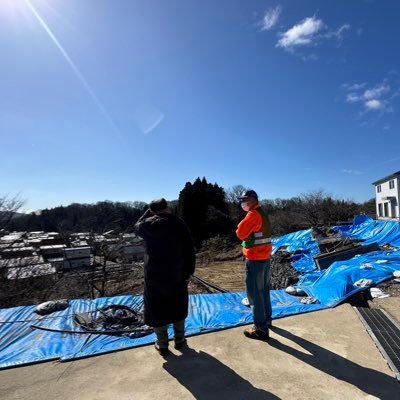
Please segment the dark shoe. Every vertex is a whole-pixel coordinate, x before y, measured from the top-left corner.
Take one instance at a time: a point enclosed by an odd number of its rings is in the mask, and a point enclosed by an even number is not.
[[[185,346],[187,345],[187,340],[185,339],[179,341],[175,341],[175,343],[174,347],[176,350],[180,350],[181,349]]]
[[[159,347],[159,346],[156,342],[154,346],[155,348],[162,357],[164,357],[168,355],[169,354],[169,350],[168,347],[164,348]]]
[[[257,329],[254,325],[253,327],[245,329],[243,333],[244,333],[245,336],[249,338],[254,339],[265,341],[269,339],[269,333],[268,331],[264,331]]]

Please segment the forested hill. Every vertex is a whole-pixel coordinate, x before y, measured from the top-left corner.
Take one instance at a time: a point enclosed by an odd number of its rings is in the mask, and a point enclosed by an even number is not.
[[[146,203],[138,201],[125,202],[102,201],[94,204],[74,204],[41,210],[41,212],[22,215],[7,222],[7,226],[0,226],[8,230],[29,231],[54,231],[66,233],[79,232],[92,232],[101,233],[111,230],[119,232],[132,232],[134,224],[147,207]],[[206,240],[216,236],[221,236],[234,239],[234,232],[237,224],[244,215],[237,198],[246,188],[240,184],[228,189],[224,189],[216,183],[211,184],[204,178],[198,178],[193,182],[187,182],[181,191],[177,200],[168,201],[173,212],[183,218],[188,225],[198,247]],[[335,198],[320,190],[287,199],[261,200],[261,204],[271,219],[274,234],[279,235],[313,226],[334,224],[339,221],[349,221],[360,212],[375,216],[375,199],[360,204],[350,200]]]
[[[67,206],[61,206],[50,209],[41,210],[40,213],[33,213],[24,215],[12,220],[9,224],[8,229],[23,231],[50,231],[71,233],[74,232],[92,232],[102,233],[106,231],[116,229],[122,231],[129,231],[146,208],[146,204],[142,202],[119,202],[103,201],[93,204],[79,204],[75,203]]]

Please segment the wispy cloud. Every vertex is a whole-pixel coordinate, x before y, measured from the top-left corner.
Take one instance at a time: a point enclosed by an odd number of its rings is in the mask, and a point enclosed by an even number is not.
[[[349,30],[350,30],[351,26],[348,24],[344,24],[337,29],[337,30],[330,31],[324,36],[327,38],[335,38],[338,40],[342,40],[345,32]]]
[[[381,110],[384,106],[383,102],[379,100],[375,99],[373,99],[365,102],[365,106],[367,110]]]
[[[343,37],[344,32],[350,30],[351,27],[350,24],[344,24],[336,31],[335,36],[339,39],[341,40]]]
[[[380,85],[370,89],[367,89],[364,93],[364,98],[368,100],[370,99],[374,99],[379,98],[384,94],[390,91],[390,87],[389,86],[385,84],[382,84]]]
[[[343,84],[342,87],[350,91],[356,91],[362,89],[366,86],[366,83],[356,83],[351,85],[349,84]]]
[[[319,59],[319,58],[316,54],[312,53],[313,54],[306,55],[302,55],[301,58],[303,61],[315,61]]]
[[[358,103],[362,105],[365,111],[372,111],[391,112],[393,109],[389,101],[394,97],[391,93],[391,87],[386,80],[383,83],[367,88],[365,83],[359,84],[346,84],[341,86],[347,91],[345,101],[348,103]]]
[[[261,31],[269,30],[273,28],[277,23],[279,19],[282,9],[280,6],[276,6],[278,7],[268,9],[265,14],[261,23]]]
[[[394,99],[400,96],[400,89],[396,90],[390,97],[390,99]]]
[[[359,176],[357,175],[363,175],[364,173],[364,171],[349,169],[341,169],[340,172],[346,174]]]
[[[307,45],[311,44],[317,33],[323,29],[324,27],[322,20],[318,19],[314,16],[312,17],[306,18],[282,34],[276,45],[278,47],[288,50],[293,50],[295,47]]]
[[[386,159],[383,161],[379,163],[375,164],[375,168],[377,166],[380,166],[393,163],[396,162],[398,162],[400,159],[400,157],[396,157],[391,159]]]
[[[302,54],[297,50],[312,46],[314,47],[325,41],[332,39],[338,41],[342,41],[344,37],[345,32],[350,30],[351,28],[350,24],[344,24],[336,29],[331,29],[320,19],[315,16],[305,18],[293,26],[285,32],[279,34],[279,39],[276,44],[277,47],[298,55],[305,61],[318,59],[318,57],[314,54],[310,56]]]
[[[360,97],[357,95],[353,93],[348,93],[346,97],[346,101],[349,103],[354,103],[360,101]]]

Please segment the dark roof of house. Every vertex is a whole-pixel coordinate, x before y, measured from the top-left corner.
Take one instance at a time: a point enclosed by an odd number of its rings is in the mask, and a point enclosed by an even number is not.
[[[398,171],[384,178],[382,178],[372,183],[374,185],[376,185],[387,181],[394,178],[399,177],[400,177],[400,171]]]

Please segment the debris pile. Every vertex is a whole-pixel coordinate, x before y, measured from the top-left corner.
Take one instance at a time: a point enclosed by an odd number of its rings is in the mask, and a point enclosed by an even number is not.
[[[144,318],[142,312],[134,308],[123,305],[111,305],[106,307],[97,309],[93,311],[75,314],[74,319],[75,323],[89,333],[106,334],[110,335],[112,334],[119,335],[124,334],[130,337],[140,337],[152,333],[153,329],[144,324]]]
[[[291,262],[291,254],[284,251],[278,251],[271,259],[271,283],[270,285],[271,289],[282,289],[287,287],[290,285],[297,283],[299,273],[292,267]]]

